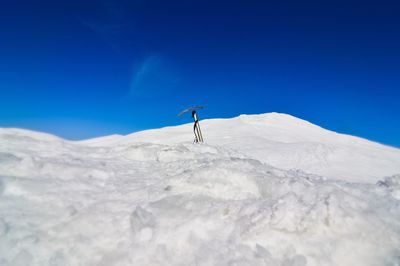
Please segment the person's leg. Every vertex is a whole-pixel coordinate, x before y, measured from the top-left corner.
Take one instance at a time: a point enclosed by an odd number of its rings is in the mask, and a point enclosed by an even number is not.
[[[196,123],[195,121],[193,130],[194,132],[195,138],[194,142],[197,142],[195,143],[199,142],[199,138],[197,134],[197,121]]]
[[[200,143],[201,142],[203,142],[203,139],[200,127],[200,125],[197,121],[197,129]]]

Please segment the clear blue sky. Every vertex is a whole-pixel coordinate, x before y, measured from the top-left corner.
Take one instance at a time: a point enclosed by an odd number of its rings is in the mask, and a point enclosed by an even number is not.
[[[180,110],[192,105],[205,105],[206,109],[199,113],[200,118],[232,117],[244,113],[282,112],[291,114],[332,130],[355,135],[400,147],[400,1],[201,1],[153,1],[149,0],[83,1],[1,1],[0,11],[0,127],[18,127],[49,132],[70,139],[79,139],[115,133],[127,134],[134,131],[190,122],[190,117],[176,117]]]

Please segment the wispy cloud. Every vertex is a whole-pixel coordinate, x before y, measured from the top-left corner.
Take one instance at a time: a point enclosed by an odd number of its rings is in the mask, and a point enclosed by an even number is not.
[[[180,77],[179,73],[174,65],[163,57],[159,55],[152,55],[147,57],[138,67],[136,67],[133,73],[132,78],[130,89],[130,94],[137,96],[149,96],[162,95],[176,88],[180,82]]]
[[[94,32],[101,35],[106,34],[114,34],[121,33],[125,28],[125,24],[119,24],[101,23],[97,22],[88,20],[84,21],[82,21],[83,25],[85,26]]]
[[[125,6],[122,2],[116,1],[117,2],[107,1],[99,1],[97,6],[98,10],[95,17],[92,13],[91,17],[86,14],[81,15],[79,19],[83,27],[84,27],[94,33],[114,50],[119,53],[119,42],[122,37],[130,32],[131,24],[128,16],[127,15]]]

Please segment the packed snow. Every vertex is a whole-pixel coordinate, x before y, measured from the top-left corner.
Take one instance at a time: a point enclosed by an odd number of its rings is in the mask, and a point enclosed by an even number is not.
[[[290,266],[321,265],[400,265],[400,150],[356,137],[335,133],[289,115],[271,113],[260,115],[248,115],[230,119],[217,119],[200,121],[205,142],[201,144],[193,143],[193,124],[140,132],[125,136],[117,135],[83,141],[69,141],[47,134],[18,129],[0,129],[0,265],[274,265]]]

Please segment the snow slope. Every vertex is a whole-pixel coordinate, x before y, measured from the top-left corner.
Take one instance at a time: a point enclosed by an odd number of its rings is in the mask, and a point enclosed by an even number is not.
[[[395,148],[372,142],[364,139],[327,130],[305,121],[286,114],[274,113],[268,113],[259,115],[244,115],[231,119],[215,119],[201,121],[201,126],[206,143],[232,149],[260,161],[279,168],[289,170],[296,169],[333,179],[341,179],[349,181],[374,183],[384,176],[388,176],[400,173],[400,150]],[[192,123],[180,126],[139,132],[126,136],[119,136],[94,139],[84,142],[93,145],[113,145],[117,143],[124,143],[147,142],[162,144],[175,144],[194,140]]]
[[[300,266],[305,265],[400,265],[400,175],[385,176],[396,173],[399,150],[352,137],[333,133],[286,115],[268,114],[257,116],[243,116],[230,120],[209,120],[202,124],[207,144],[191,143],[191,125],[136,133],[128,136],[115,136],[78,142],[67,141],[50,135],[17,129],[0,129],[0,265],[262,265]],[[358,165],[334,164],[352,148],[357,149],[353,156],[373,172],[364,179]],[[332,147],[334,156],[324,156],[332,166],[317,167],[323,152],[312,148],[315,143]],[[328,172],[328,176],[310,173],[306,160],[294,151],[306,155],[308,151],[316,152],[313,163],[315,169]],[[286,158],[297,164],[293,167],[278,167],[278,158]],[[293,155],[279,146],[287,143],[286,149],[293,145]],[[343,176],[334,177],[340,171],[344,171]],[[377,157],[372,156],[369,152],[376,152]],[[373,167],[391,167],[377,169]]]

